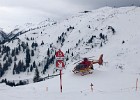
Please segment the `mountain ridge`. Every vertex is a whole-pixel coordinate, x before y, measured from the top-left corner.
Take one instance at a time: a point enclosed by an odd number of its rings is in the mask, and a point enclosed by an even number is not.
[[[8,43],[8,42],[3,45],[9,46],[11,50],[10,53],[11,55],[13,49],[18,48],[22,45],[22,47],[21,52],[19,49],[19,54],[13,56],[11,66],[9,66],[4,75],[2,78],[8,78],[10,74],[11,76],[9,79],[15,79],[17,78],[15,77],[26,76],[33,79],[35,68],[34,68],[33,72],[28,71],[31,70],[34,62],[35,61],[36,66],[38,66],[39,71],[42,77],[44,77],[49,74],[53,74],[53,72],[55,68],[55,61],[53,57],[54,57],[55,53],[56,50],[60,49],[64,52],[67,59],[67,64],[78,60],[89,55],[89,53],[93,54],[94,56],[98,56],[102,53],[106,54],[105,58],[106,60],[109,55],[106,50],[102,51],[102,48],[104,48],[110,44],[111,44],[110,41],[114,41],[111,39],[118,41],[120,45],[116,44],[117,46],[127,45],[127,39],[118,40],[115,39],[115,37],[119,36],[118,34],[121,29],[122,32],[127,31],[126,29],[122,30],[122,27],[119,26],[122,24],[122,25],[126,25],[121,22],[123,21],[128,23],[134,23],[130,21],[133,20],[136,24],[137,22],[132,18],[140,16],[133,13],[138,13],[139,15],[139,7],[127,7],[117,8],[105,7],[97,10],[94,10],[88,13],[81,13],[74,16],[61,22],[53,22],[47,26],[43,27],[39,27],[34,30],[34,29],[29,30],[25,28],[26,30],[21,32],[23,32],[23,34],[16,35],[16,39],[14,39]],[[25,59],[27,59],[26,50],[26,49],[30,49],[30,55],[31,55],[31,51],[34,51],[34,56],[31,56],[30,63],[29,64],[31,65],[24,69],[25,71],[22,72],[23,69],[19,69],[22,71],[17,74],[13,75],[12,74],[13,72],[14,67],[14,63],[18,64],[20,60],[24,63],[24,66],[28,66],[25,64],[27,63]],[[123,66],[127,66],[122,61],[121,64],[115,65],[114,67],[118,68]],[[112,52],[114,56],[118,55],[123,55],[123,53],[121,53],[119,49],[115,55],[115,52]],[[1,56],[1,61],[5,58],[5,54]],[[46,61],[53,61],[48,65]],[[5,62],[5,60],[0,64],[3,66]],[[14,61],[15,56],[17,57],[17,61]],[[127,16],[131,17],[129,18],[122,18]],[[128,50],[124,50],[124,52],[127,51]],[[117,23],[121,23],[120,25]],[[128,28],[126,27],[124,26],[124,28]],[[51,52],[50,54],[47,52]]]

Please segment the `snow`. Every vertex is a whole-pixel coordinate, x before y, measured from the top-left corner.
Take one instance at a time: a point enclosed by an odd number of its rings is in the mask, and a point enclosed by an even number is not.
[[[59,84],[59,77],[55,77],[55,78],[38,83],[30,84],[25,86],[13,87],[8,87],[4,85],[5,84],[0,85],[0,92],[2,100],[8,100],[6,99],[17,100],[21,99],[26,100],[37,100],[39,99],[44,100],[48,99],[49,100],[72,100],[70,99],[77,100],[77,99],[84,100],[93,100],[91,99],[99,100],[103,100],[101,99],[108,100],[133,100],[139,100],[140,96],[139,94],[140,92],[140,87],[137,92],[135,89],[135,85],[136,77],[137,76],[139,75],[133,75],[126,73],[119,72],[101,71],[96,69],[93,74],[82,76],[78,75],[74,75],[69,69],[67,72],[67,74],[63,74],[63,89],[62,93],[60,93]],[[91,91],[90,86],[91,83],[93,83],[93,92]]]
[[[74,55],[79,55],[79,58],[75,59],[71,59],[67,62],[66,69],[63,70],[62,80],[63,88],[63,93],[60,92],[60,77],[58,76],[41,82],[35,83],[31,83],[27,85],[14,87],[9,87],[4,84],[0,84],[0,96],[2,100],[8,100],[6,99],[15,100],[60,100],[140,100],[140,66],[139,62],[140,52],[140,38],[139,29],[140,25],[139,21],[140,13],[140,7],[129,7],[115,8],[105,7],[85,14],[81,13],[74,16],[68,19],[58,23],[54,25],[51,25],[46,28],[42,28],[32,31],[26,33],[19,36],[19,40],[26,41],[26,37],[35,37],[35,41],[39,44],[44,41],[45,45],[40,45],[36,52],[38,56],[38,59],[36,55],[32,60],[32,61],[36,60],[36,62],[44,61],[45,54],[47,49],[49,48],[49,44],[53,43],[53,46],[60,48],[65,52],[70,48]],[[96,61],[99,58],[100,54],[104,54],[103,58],[104,62],[103,66],[95,65],[94,66],[95,69],[92,74],[82,76],[79,74],[74,74],[72,71],[75,65],[74,63],[84,57],[88,57],[95,56],[93,57]],[[108,35],[108,40],[102,47],[98,46],[94,48],[86,50],[85,48],[91,47],[90,45],[86,45],[86,43],[90,38],[93,35],[99,36],[101,32],[104,34]],[[2,78],[6,78],[10,80],[17,79],[29,79],[33,77],[33,73],[31,73],[28,76],[27,73],[21,73],[23,74],[12,76],[10,71]],[[61,47],[55,42],[62,33],[62,32],[66,32],[67,36],[63,46]],[[106,28],[111,25],[116,31],[116,32],[113,36],[111,31]],[[17,46],[18,41],[16,39],[13,45],[11,42],[6,44],[14,46],[13,48]],[[52,71],[55,66],[53,64],[50,69],[47,71],[46,76],[48,73],[52,74]],[[67,32],[66,29],[70,26],[74,26],[74,30]],[[139,79],[138,84],[138,89],[136,92],[136,82],[137,78]],[[24,59],[22,52],[18,57],[18,59]],[[83,41],[76,48],[76,44],[79,40]],[[93,85],[93,91],[91,91],[91,82]],[[101,41],[97,39],[95,42],[100,43]],[[30,41],[29,44],[30,46],[33,41]],[[88,25],[90,25],[91,29],[88,28]],[[35,32],[39,34],[31,34]],[[40,34],[41,31],[44,34]],[[123,40],[126,43],[122,43]]]

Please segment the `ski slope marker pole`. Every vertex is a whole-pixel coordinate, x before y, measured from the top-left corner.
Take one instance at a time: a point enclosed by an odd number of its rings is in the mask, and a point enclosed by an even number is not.
[[[60,70],[60,90],[62,94],[62,70]]]
[[[138,89],[138,77],[136,80],[136,92]]]
[[[48,91],[48,87],[46,87],[46,91]]]
[[[91,83],[90,87],[91,85],[91,90],[93,93],[93,86],[95,86]]]

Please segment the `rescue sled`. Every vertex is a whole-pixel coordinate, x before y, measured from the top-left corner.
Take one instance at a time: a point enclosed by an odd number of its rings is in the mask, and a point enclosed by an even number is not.
[[[93,64],[99,63],[97,64],[102,65],[103,63],[103,54],[101,54],[98,60],[94,61],[96,60],[88,61],[88,65],[87,63],[88,66],[85,65],[87,64],[78,63],[80,64],[76,65],[72,71],[75,73],[73,74],[80,73],[82,76],[88,74],[92,74],[94,69],[93,66]]]

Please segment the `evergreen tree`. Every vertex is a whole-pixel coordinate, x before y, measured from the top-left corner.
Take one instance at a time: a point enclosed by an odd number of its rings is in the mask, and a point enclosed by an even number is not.
[[[0,77],[2,77],[4,73],[1,63],[0,64]]]
[[[30,55],[30,50],[28,49],[26,49],[26,67],[29,67],[29,64],[31,60]]]
[[[8,60],[9,63],[12,63],[12,57],[9,57]]]
[[[43,74],[45,74],[45,72],[49,67],[50,63],[50,59],[48,58],[44,68],[43,70]]]
[[[67,55],[66,61],[70,60],[69,59]]]
[[[18,64],[16,68],[16,72],[18,75],[21,71],[22,66],[21,59],[18,63]]]
[[[14,60],[15,61],[17,61],[17,57],[15,55]]]
[[[13,58],[15,55],[15,49],[13,49],[11,54]]]
[[[30,72],[34,71],[33,70],[33,66],[31,64],[30,68]]]
[[[8,50],[6,53],[7,58],[9,55]]]
[[[36,68],[36,64],[34,60],[33,64],[33,68]]]
[[[7,58],[6,54],[3,58],[3,60],[4,62]]]
[[[88,28],[91,28],[89,24]]]
[[[63,36],[62,41],[63,44],[65,40]]]
[[[34,50],[31,50],[31,56],[34,56]]]
[[[26,42],[26,47],[28,47],[28,42]]]
[[[35,70],[35,75],[33,79],[33,81],[34,83],[39,81],[40,79],[40,77],[39,72],[37,66]]]
[[[123,40],[122,43],[123,44],[126,42]]]
[[[9,52],[10,52],[10,47],[8,46],[6,46],[6,51]]]
[[[105,36],[101,33],[99,35],[100,39],[101,39],[105,40]]]
[[[19,43],[18,50],[21,51],[21,47]]]
[[[21,45],[23,49],[24,52],[27,47],[24,41],[23,43],[22,41]]]
[[[26,39],[29,41],[29,40],[28,36]]]
[[[48,47],[47,55],[50,56],[50,51]]]
[[[44,45],[44,42],[42,41],[41,45]]]
[[[73,51],[71,55],[74,56]]]
[[[39,66],[41,66],[40,61],[38,65]]]
[[[34,43],[34,41],[31,46],[33,49],[35,45]]]
[[[0,53],[1,51],[1,45],[0,47]]]
[[[37,46],[38,48],[38,44],[37,43],[34,44],[36,48]]]
[[[16,62],[14,63],[13,74],[14,76],[15,72],[15,71],[17,67]]]
[[[27,68],[26,66],[26,69],[23,61],[21,63],[20,71],[25,72]]]
[[[100,47],[102,47],[103,46],[101,41]]]
[[[19,49],[17,47],[16,49],[16,55],[20,54],[19,53]]]
[[[3,65],[3,69],[4,71],[8,70],[9,64],[9,62],[7,60]]]

